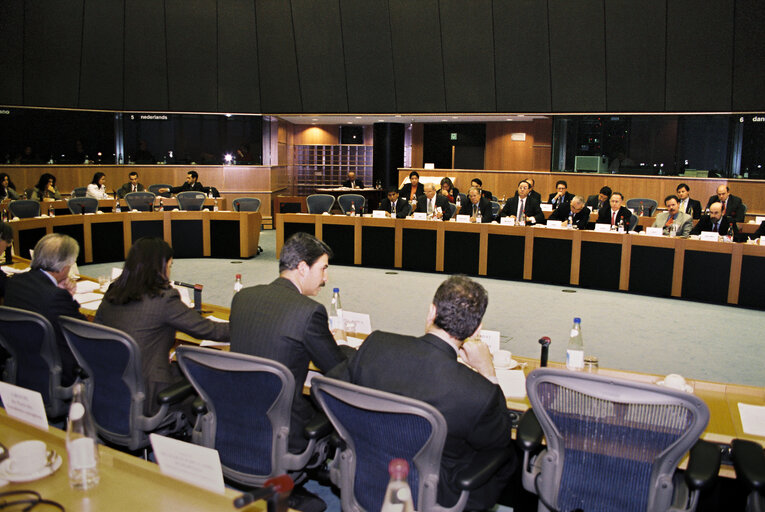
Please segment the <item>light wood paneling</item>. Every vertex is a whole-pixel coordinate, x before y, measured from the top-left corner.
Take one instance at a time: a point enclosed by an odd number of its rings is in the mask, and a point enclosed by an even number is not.
[[[294,134],[293,145],[300,145],[319,144],[326,145],[339,144],[340,127],[337,125],[294,125]]]
[[[424,124],[420,123],[415,123],[412,125],[411,142],[411,163],[412,167],[422,167],[424,164],[423,160],[424,134]]]
[[[550,167],[550,149],[552,134],[552,119],[536,119],[526,122],[486,123],[486,143],[484,164],[486,168],[502,170],[506,169],[511,170],[548,171]],[[511,141],[512,133],[525,133],[525,141]]]

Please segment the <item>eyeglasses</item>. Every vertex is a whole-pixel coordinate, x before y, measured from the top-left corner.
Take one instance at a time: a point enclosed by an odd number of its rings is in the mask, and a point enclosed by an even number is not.
[[[18,510],[22,512],[30,511],[34,509],[40,511],[53,509],[65,512],[65,508],[60,504],[54,501],[45,499],[37,492],[30,490],[19,490],[17,491],[9,491],[0,493],[0,510]]]

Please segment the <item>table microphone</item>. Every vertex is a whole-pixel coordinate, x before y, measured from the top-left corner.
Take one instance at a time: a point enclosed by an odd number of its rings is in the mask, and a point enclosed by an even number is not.
[[[551,340],[549,337],[546,336],[539,339],[538,341],[541,346],[540,367],[545,367],[547,366],[549,347]]]
[[[194,291],[194,309],[200,311],[201,311],[202,299],[202,294],[203,284],[191,284],[183,282],[177,281],[173,281],[173,284],[193,289]]]
[[[288,498],[290,493],[294,487],[294,483],[288,475],[284,474],[267,480],[262,488],[250,493],[244,493],[233,501],[236,508],[242,508],[256,500],[264,499],[268,501],[267,511],[279,512],[286,511],[288,507]]]

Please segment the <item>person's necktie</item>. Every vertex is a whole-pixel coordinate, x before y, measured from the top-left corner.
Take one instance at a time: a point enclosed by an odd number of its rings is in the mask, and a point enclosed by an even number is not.
[[[517,216],[519,219],[522,213],[523,215],[524,209],[524,204],[525,200],[521,199],[519,202],[519,207],[517,215]]]
[[[476,217],[478,216],[478,207],[475,203],[473,206],[473,216]]]
[[[391,203],[391,215],[395,215],[396,211],[395,207],[396,203],[395,201]]]
[[[721,214],[724,215],[725,215],[726,205],[727,204],[727,200],[722,202],[722,210]]]
[[[673,221],[673,217],[671,214],[668,218],[667,223],[666,221],[665,227],[670,227],[672,225]]]
[[[132,190],[134,192],[138,191],[137,190],[137,189],[136,185],[133,185]]]
[[[616,216],[617,212],[612,212],[612,220],[611,224],[614,225],[615,223]]]
[[[716,221],[713,225],[713,231],[718,232],[719,223],[717,222]]]
[[[428,199],[428,205],[427,212],[430,214],[432,214],[434,210],[433,201],[431,198],[429,201]]]

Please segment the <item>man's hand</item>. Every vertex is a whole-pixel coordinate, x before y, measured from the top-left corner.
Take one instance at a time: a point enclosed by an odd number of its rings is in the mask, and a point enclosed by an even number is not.
[[[76,291],[76,284],[73,280],[67,277],[59,282],[58,283],[58,287],[67,290],[73,297]]]
[[[487,345],[481,341],[468,340],[462,346],[459,351],[460,356],[462,360],[477,371],[486,378],[496,377],[493,361],[493,358]]]

